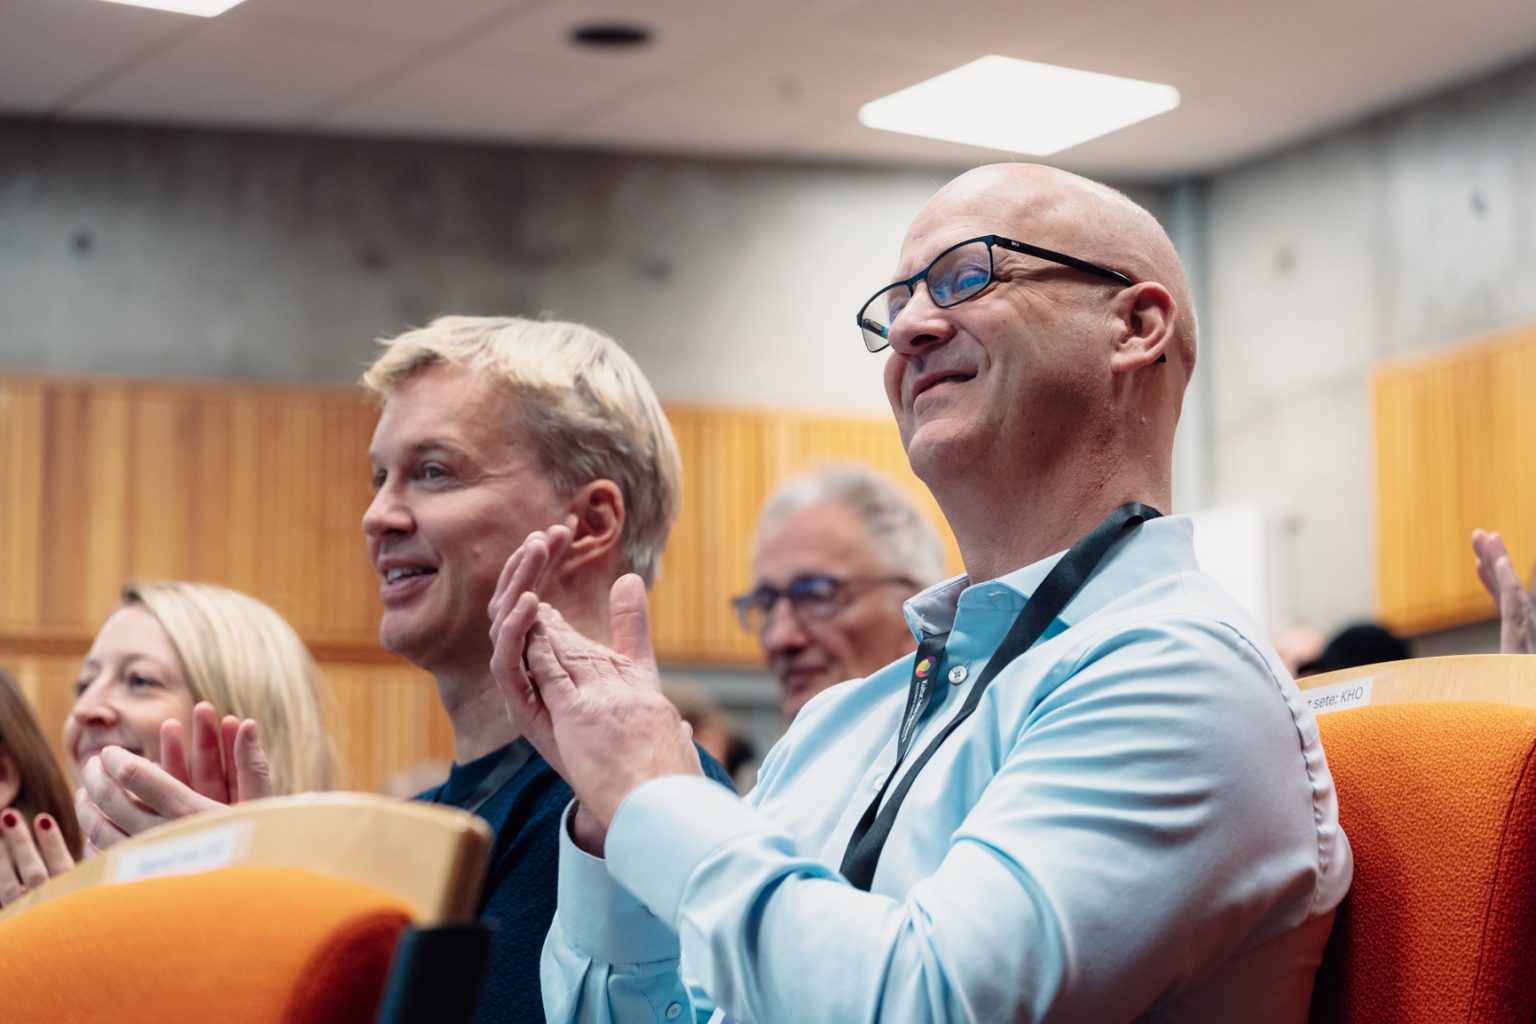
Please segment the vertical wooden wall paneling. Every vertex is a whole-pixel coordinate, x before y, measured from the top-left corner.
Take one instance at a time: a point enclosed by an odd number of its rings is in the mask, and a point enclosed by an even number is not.
[[[1536,565],[1536,518],[1532,513],[1536,508],[1536,338],[1515,346],[1506,372],[1497,375],[1499,408],[1510,410],[1508,426],[1499,428],[1508,435],[1500,441],[1508,447],[1507,462],[1517,470],[1503,475],[1511,486],[1508,496],[1515,514],[1525,516],[1516,535],[1527,561],[1517,565],[1523,581],[1532,584],[1531,571]]]
[[[90,446],[80,467],[84,475],[78,500],[89,505],[82,570],[84,606],[72,610],[72,620],[82,616],[98,623],[116,603],[116,597],[129,556],[126,544],[144,528],[132,507],[131,496],[133,453],[141,451],[133,430],[133,408],[123,387],[106,387],[95,392],[90,403]],[[167,460],[178,457],[172,452],[150,447]],[[101,515],[103,509],[123,510],[124,516]],[[67,571],[67,563],[59,562],[59,570]]]
[[[649,598],[649,604],[655,641],[659,645],[671,646],[680,640],[672,632],[681,621],[687,596],[685,587],[676,582],[688,576],[690,553],[683,544],[669,544],[658,565],[657,576]],[[692,479],[694,468],[689,462],[689,453],[695,449],[689,434],[692,424],[674,417],[672,424],[674,436],[679,448],[685,485]],[[679,518],[673,529],[674,538],[681,536],[681,524],[689,518],[690,510],[685,506],[679,511]]]
[[[1478,442],[1480,438],[1491,438],[1497,429],[1494,381],[1499,366],[1495,351],[1482,350],[1451,366],[1450,392],[1454,401],[1454,434],[1460,441],[1454,456],[1459,475],[1453,492],[1455,516],[1445,527],[1443,537],[1436,539],[1449,553],[1461,549],[1460,557],[1445,557],[1440,568],[1444,574],[1438,582],[1447,599],[1443,614],[1454,615],[1456,598],[1469,603],[1476,598],[1480,586],[1471,569],[1470,534],[1479,524],[1479,512],[1501,517],[1514,511],[1502,498],[1505,489],[1497,469],[1497,450],[1493,445]]]
[[[730,606],[730,599],[750,587],[750,560],[754,544],[757,512],[772,487],[765,477],[764,438],[770,422],[779,427],[786,421],[764,413],[734,414],[712,411],[703,437],[707,484],[702,493],[708,502],[705,559],[699,583],[703,604],[699,611],[703,625],[704,650],[754,666],[762,664],[757,639],[741,629]]]
[[[375,630],[378,619],[377,591],[374,577],[367,567],[361,520],[371,495],[366,453],[375,411],[370,402],[360,411],[352,405],[333,400],[326,405],[321,437],[337,440],[322,447],[318,515],[325,528],[318,559],[312,569],[314,580],[327,580],[327,585],[315,589],[325,603],[320,610],[321,627],[326,635],[342,636],[359,631],[358,625]]]
[[[43,514],[40,546],[46,562],[37,581],[39,626],[59,628],[74,622],[83,603],[87,577],[86,515],[92,504],[90,455],[94,451],[87,434],[92,420],[83,387],[60,388],[46,403],[42,488]]]
[[[126,451],[109,456],[110,447],[102,451],[101,460],[92,458],[92,472],[104,472],[107,458],[129,467],[126,528],[118,534],[126,543],[134,575],[155,579],[197,578],[188,542],[192,534],[191,474],[185,472],[194,457],[183,442],[195,428],[185,401],[170,389],[146,387],[139,391],[130,419]],[[110,581],[106,581],[105,593],[111,594]],[[113,568],[125,568],[120,561]]]
[[[1453,591],[1445,569],[1444,558],[1435,556],[1446,541],[1446,535],[1455,521],[1459,495],[1466,483],[1463,462],[1458,456],[1463,434],[1458,428],[1457,405],[1461,396],[1456,389],[1455,366],[1440,365],[1428,379],[1428,402],[1420,429],[1421,443],[1430,451],[1432,464],[1441,466],[1441,477],[1436,486],[1421,488],[1417,503],[1425,511],[1414,539],[1431,557],[1421,569],[1432,594],[1441,602]],[[1434,598],[1425,603],[1430,615],[1443,613]]]
[[[1407,426],[1403,422],[1403,395],[1399,379],[1395,376],[1378,373],[1373,376],[1371,384],[1373,437],[1372,441],[1375,454],[1375,496],[1378,552],[1377,581],[1377,602],[1380,609],[1403,608],[1409,600],[1404,583],[1417,571],[1412,554],[1403,537],[1406,527],[1406,516],[1387,513],[1405,506],[1403,468],[1400,464],[1404,450],[1401,437]]]
[[[1491,618],[1495,607],[1475,576],[1468,539],[1474,527],[1494,528],[1504,534],[1517,569],[1524,579],[1536,551],[1536,403],[1529,398],[1536,388],[1536,330],[1524,330],[1381,366],[1372,379],[1376,444],[1379,611],[1385,621],[1410,634]]]
[[[223,520],[227,524],[228,564],[229,580],[254,580],[259,560],[258,545],[263,526],[260,506],[262,474],[263,438],[258,396],[252,393],[243,393],[229,397],[229,433],[228,448],[230,469]]]
[[[229,401],[217,401],[217,396],[199,396],[188,436],[182,439],[196,472],[192,491],[183,498],[192,507],[188,534],[184,540],[191,548],[193,562],[198,571],[211,578],[231,579],[229,524],[226,517],[233,470],[229,440],[231,419]]]
[[[1536,396],[1536,328],[1512,338],[1496,348],[1497,359],[1491,375],[1492,395],[1489,434],[1472,440],[1488,452],[1487,475],[1497,489],[1494,519],[1473,524],[1499,529],[1509,542],[1514,567],[1528,586],[1534,582],[1531,574],[1536,568]],[[1472,592],[1483,600],[1481,587]]]
[[[39,626],[40,595],[37,589],[43,576],[42,521],[44,514],[42,468],[45,455],[43,439],[45,413],[41,383],[33,381],[0,379],[0,466],[5,469],[0,487],[0,558],[4,558],[4,571],[0,571],[0,629],[35,631]]]

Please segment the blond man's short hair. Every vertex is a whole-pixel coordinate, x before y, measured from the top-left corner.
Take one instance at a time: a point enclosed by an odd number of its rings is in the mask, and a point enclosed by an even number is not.
[[[528,443],[558,494],[566,498],[593,480],[610,479],[621,489],[626,513],[620,547],[627,567],[649,584],[654,581],[658,563],[681,502],[681,461],[670,427],[653,390],[632,358],[608,335],[578,323],[505,317],[443,316],[418,329],[379,342],[385,349],[361,380],[366,388],[385,399],[407,380],[435,364],[453,364],[498,377],[508,389],[517,420],[507,426]]]

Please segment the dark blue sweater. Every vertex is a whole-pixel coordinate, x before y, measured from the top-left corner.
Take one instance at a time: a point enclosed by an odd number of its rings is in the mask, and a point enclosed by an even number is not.
[[[492,929],[491,947],[477,1017],[479,1024],[544,1020],[539,983],[540,952],[556,907],[558,850],[558,831],[563,810],[573,797],[570,789],[542,758],[535,755],[476,811],[495,831],[482,898],[482,918]],[[502,748],[464,765],[455,763],[445,784],[420,794],[417,799],[465,808],[473,801],[486,777],[500,764],[507,749]]]
[[[492,945],[477,1016],[477,1024],[501,1024],[544,1021],[539,982],[540,954],[556,908],[558,866],[558,831],[564,809],[573,797],[570,788],[536,753],[476,811],[495,831],[482,900],[482,919],[493,928]],[[446,783],[421,794],[415,799],[465,808],[475,799],[485,779],[498,767],[506,753],[505,747],[466,764],[453,764]],[[700,756],[706,774],[728,787],[732,785],[722,766],[701,749]]]

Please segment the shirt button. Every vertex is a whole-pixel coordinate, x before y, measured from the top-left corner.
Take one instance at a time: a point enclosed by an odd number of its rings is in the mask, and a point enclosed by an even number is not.
[[[968,676],[968,668],[964,665],[956,665],[949,671],[948,676],[949,682],[956,685],[965,681]]]
[[[681,1013],[682,1008],[679,1003],[674,1002],[669,1005],[665,1011],[665,1015],[668,1020],[675,1020]]]

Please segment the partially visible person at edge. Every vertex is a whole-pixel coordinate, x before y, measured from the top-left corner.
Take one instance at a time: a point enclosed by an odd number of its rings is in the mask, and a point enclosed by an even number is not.
[[[1054,168],[1013,164],[975,169],[941,189],[907,230],[894,277],[857,314],[869,350],[886,347],[885,386],[912,469],[932,490],[957,540],[967,575],[926,590],[906,605],[918,652],[863,679],[836,685],[797,716],[744,801],[703,781],[675,709],[658,693],[643,589],[633,576],[615,584],[608,641],[590,638],[539,598],[569,541],[563,525],[532,535],[515,556],[497,599],[495,670],[512,719],[569,781],[578,799],[561,834],[561,903],[544,952],[544,1001],[549,1021],[705,1020],[782,1021],[1158,1021],[1299,1024],[1306,1019],[1317,965],[1353,869],[1316,723],[1261,629],[1195,562],[1190,521],[1160,513],[1170,506],[1173,433],[1195,358],[1195,319],[1182,265],[1157,221],[1117,192]]]
[[[759,514],[753,562],[753,590],[733,600],[741,626],[758,637],[766,663],[778,682],[784,719],[792,720],[813,697],[839,682],[864,677],[917,647],[902,611],[905,600],[944,578],[943,546],[931,523],[897,485],[861,464],[831,466],[786,482],[765,502]]]
[[[68,869],[82,854],[82,839],[71,802],[71,791],[24,695],[11,675],[0,667],[0,809],[0,906],[9,904],[53,875]]]
[[[1298,665],[1293,673],[1297,679],[1360,666],[1409,659],[1412,655],[1407,643],[1380,623],[1366,621],[1352,624],[1342,628],[1332,636],[1316,656]]]
[[[1301,666],[1319,658],[1326,644],[1326,637],[1318,628],[1304,623],[1298,623],[1282,629],[1271,638],[1273,645],[1286,669],[1295,678]]]
[[[431,673],[453,728],[455,752],[449,779],[418,798],[472,811],[490,823],[496,834],[482,900],[483,917],[495,930],[478,1019],[485,1022],[541,1019],[537,954],[555,907],[558,818],[570,791],[509,722],[490,672],[489,605],[507,557],[534,526],[558,521],[571,531],[561,571],[546,581],[548,597],[583,627],[606,635],[609,587],[624,572],[651,581],[680,502],[680,459],[659,402],[635,363],[610,337],[577,323],[451,316],[382,342],[384,350],[362,381],[383,403],[369,451],[375,497],[361,520],[383,605],[380,634],[383,646]],[[89,791],[104,816],[112,819],[128,794],[106,787]],[[161,778],[162,788],[134,794],[151,805],[170,802],[178,787]],[[730,784],[722,769],[705,759],[716,780]]]
[[[236,798],[241,785],[255,796],[332,789],[340,782],[337,758],[325,726],[329,696],[312,656],[289,624],[272,608],[249,596],[215,584],[179,581],[141,581],[124,585],[121,606],[104,622],[84,660],[75,685],[75,703],[63,726],[63,747],[76,778],[88,788],[105,785],[109,764],[134,772],[128,758],[162,762],[171,775],[188,783],[188,799],[204,808]],[[101,848],[163,820],[163,816],[128,802],[119,809],[120,824],[105,822],[82,800],[76,805],[83,820],[91,822],[90,843]],[[51,876],[74,866],[47,834],[11,835],[13,846],[33,841]],[[211,764],[188,753],[189,734],[204,736],[242,769],[225,776],[222,753]],[[256,720],[262,721],[265,751],[257,741]]]
[[[1507,654],[1536,654],[1536,609],[1531,594],[1522,584],[1513,566],[1504,541],[1500,534],[1479,529],[1471,535],[1478,577],[1493,599],[1499,612],[1501,625],[1500,652]]]

